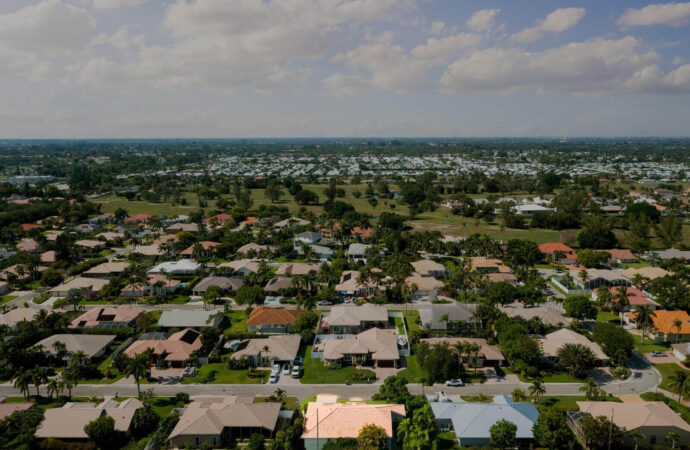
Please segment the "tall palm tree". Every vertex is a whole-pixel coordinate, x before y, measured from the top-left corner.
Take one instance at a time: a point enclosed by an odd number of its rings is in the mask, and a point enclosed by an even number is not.
[[[690,389],[690,375],[684,370],[677,370],[672,374],[668,378],[670,388],[677,390],[678,394],[678,402],[681,403],[681,397],[685,397]]]
[[[683,321],[679,319],[675,319],[672,323],[674,327],[675,327],[677,331],[676,338],[676,343],[678,343],[680,335],[680,333],[683,323]]]
[[[529,388],[529,392],[534,398],[537,405],[539,404],[539,399],[546,391],[544,384],[541,379],[536,379],[531,382],[531,384]]]
[[[68,398],[72,399],[71,398],[71,393],[73,388],[77,386],[78,382],[76,374],[71,370],[64,370],[61,374],[60,383],[61,387],[61,391],[67,388],[68,394]]]
[[[525,392],[521,389],[517,388],[512,391],[511,396],[514,402],[523,402],[527,400],[527,396]]]
[[[671,441],[672,445],[671,449],[674,449],[676,444],[678,444],[680,440],[680,434],[674,431],[670,431],[665,437],[667,440]]]
[[[31,382],[35,385],[36,389],[36,393],[37,397],[40,397],[40,386],[46,382],[47,382],[47,375],[45,369],[36,367],[31,371]]]
[[[469,349],[472,355],[474,363],[474,372],[476,375],[477,371],[477,365],[478,367],[477,361],[481,350],[481,346],[479,344],[475,343],[471,343]]]
[[[129,358],[126,363],[124,373],[125,377],[133,376],[137,386],[138,398],[141,398],[140,382],[142,378],[148,378],[150,368],[148,360],[148,356],[145,352],[132,358]]]
[[[612,296],[611,292],[608,287],[604,286],[597,290],[597,302],[599,307],[603,310],[609,308],[612,301]]]
[[[596,398],[599,390],[599,387],[595,380],[591,377],[588,377],[585,381],[583,385],[579,389],[579,391],[584,392],[587,400],[591,400],[592,398]]]
[[[618,286],[616,295],[614,296],[615,300],[615,308],[616,312],[620,315],[620,325],[623,325],[623,313],[630,304],[629,300],[628,287],[624,285]]]
[[[15,372],[13,380],[13,386],[21,392],[25,399],[28,399],[29,391],[29,386],[31,382],[31,373],[26,370],[19,370]]]
[[[641,327],[641,344],[644,343],[644,337],[647,327],[653,323],[653,317],[656,317],[656,314],[652,311],[648,305],[643,305],[637,309],[637,318],[636,316],[637,325]]]
[[[641,441],[646,437],[639,429],[635,429],[630,432],[630,437],[634,440],[635,444],[635,445],[634,449],[637,450],[640,442]]]
[[[47,386],[47,394],[51,399],[53,396],[57,397],[60,391],[60,384],[57,379],[53,378],[48,381]]]

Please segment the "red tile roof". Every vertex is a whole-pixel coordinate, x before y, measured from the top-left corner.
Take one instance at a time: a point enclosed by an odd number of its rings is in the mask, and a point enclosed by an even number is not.
[[[547,254],[551,254],[557,251],[560,251],[566,253],[574,252],[574,249],[564,244],[556,242],[552,242],[554,243],[550,243],[540,244],[538,247],[541,252]]]
[[[143,214],[137,214],[130,217],[126,219],[126,222],[132,223],[137,222],[144,222],[148,220],[153,216],[149,214],[145,214],[141,213]]]

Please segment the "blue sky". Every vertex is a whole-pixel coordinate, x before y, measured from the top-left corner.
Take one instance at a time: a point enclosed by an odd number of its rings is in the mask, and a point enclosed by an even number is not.
[[[0,138],[412,136],[687,136],[690,123],[690,2],[599,1],[561,2],[556,1],[356,0],[3,0],[0,4]]]

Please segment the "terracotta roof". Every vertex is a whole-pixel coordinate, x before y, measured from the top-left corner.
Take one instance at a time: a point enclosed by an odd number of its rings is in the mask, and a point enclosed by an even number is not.
[[[304,311],[300,310],[270,308],[261,306],[252,310],[247,320],[247,325],[279,324],[291,325],[299,315],[301,315]]]
[[[628,249],[608,249],[604,250],[594,250],[597,252],[605,252],[610,254],[611,260],[635,260],[637,259],[632,252]]]
[[[548,243],[540,244],[538,247],[541,252],[547,254],[551,254],[557,251],[566,252],[574,252],[574,249],[564,244],[556,242],[551,242],[553,243]]]
[[[204,222],[207,223],[211,222],[214,218],[219,225],[223,225],[226,222],[232,220],[232,216],[229,214],[222,213],[215,216],[204,219]]]
[[[626,292],[627,292],[629,304],[632,306],[655,305],[659,305],[648,297],[649,296],[642,291],[638,289],[633,287],[629,287]],[[602,287],[595,290],[595,292],[598,296],[602,289],[608,289],[612,296],[612,302],[617,302],[616,297],[619,292],[618,287]]]
[[[131,305],[125,305],[117,307],[98,307],[91,309],[73,320],[70,324],[68,328],[93,328],[102,322],[121,322],[128,323],[134,321],[144,310],[141,308]]]
[[[189,358],[192,353],[202,347],[200,333],[194,330],[187,328],[176,333],[163,340],[159,339],[151,340],[138,340],[133,342],[124,352],[128,357],[134,357],[151,348],[154,354],[159,355],[165,355],[165,361],[184,361]]]
[[[677,334],[690,334],[690,316],[687,312],[683,311],[655,310],[652,319],[654,329],[661,333],[674,335]],[[681,326],[680,331],[675,327],[674,322],[676,320],[681,320]],[[628,313],[627,316],[633,319],[637,318],[637,313]]]
[[[221,244],[220,243],[211,241],[202,241],[197,243],[204,249],[202,250],[208,250],[213,249],[217,246]],[[196,244],[193,244],[181,252],[180,254],[185,255],[192,255],[194,251],[194,246],[195,248]]]
[[[153,216],[149,214],[145,214],[141,213],[143,214],[137,214],[127,218],[126,221],[127,222],[131,223],[136,222],[144,222],[148,220]]]
[[[20,227],[23,231],[29,231],[33,229],[41,229],[46,228],[42,225],[28,223],[27,223],[20,225]]]
[[[315,439],[317,436],[322,439],[356,438],[364,425],[373,424],[383,428],[389,437],[393,436],[393,415],[405,416],[405,406],[401,404],[393,405],[370,405],[363,403],[341,403],[335,402],[323,403],[317,402],[309,402],[305,416],[305,430],[302,436],[303,439]]]

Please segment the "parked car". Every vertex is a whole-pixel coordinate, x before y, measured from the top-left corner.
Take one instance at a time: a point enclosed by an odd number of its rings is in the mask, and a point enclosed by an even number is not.
[[[440,402],[451,402],[451,400],[450,400],[445,392],[446,391],[440,391],[437,395],[437,401]]]
[[[655,350],[649,353],[651,354],[649,355],[654,356],[664,356],[665,354],[665,352],[663,352]]]
[[[299,366],[303,365],[304,361],[304,358],[301,356],[297,356],[294,360],[294,365],[299,365]]]
[[[296,366],[293,366],[291,374],[292,378],[299,378],[301,375],[301,367],[298,365],[294,365]]]
[[[272,373],[269,377],[269,383],[274,384],[278,382],[279,378],[279,374],[277,373]]]
[[[280,364],[274,364],[272,370],[271,374],[279,374],[281,369],[281,368]]]
[[[283,365],[282,375],[290,375],[291,371],[290,364],[287,364],[287,363]]]
[[[445,385],[448,386],[453,387],[464,386],[464,384],[462,380],[458,379],[450,379],[445,382]]]
[[[319,301],[318,304],[320,306],[328,306],[332,305],[332,302],[325,300],[321,300],[323,301]]]

